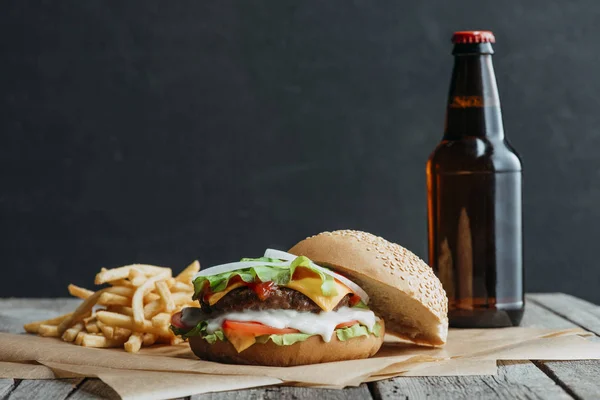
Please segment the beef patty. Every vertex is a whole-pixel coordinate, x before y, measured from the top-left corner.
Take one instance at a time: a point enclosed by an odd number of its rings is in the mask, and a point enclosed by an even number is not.
[[[303,294],[293,289],[282,287],[278,287],[274,288],[271,294],[264,301],[260,300],[255,292],[248,287],[242,287],[232,290],[215,304],[211,306],[200,297],[201,306],[203,311],[209,313],[213,312],[219,313],[249,310],[280,309],[292,309],[298,311],[314,312],[316,313],[323,310],[309,298]],[[349,305],[349,299],[351,295],[347,294],[337,305],[334,310]]]

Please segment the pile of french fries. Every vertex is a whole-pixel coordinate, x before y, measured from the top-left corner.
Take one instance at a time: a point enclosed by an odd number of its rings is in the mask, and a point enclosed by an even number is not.
[[[193,291],[192,278],[200,269],[200,264],[196,260],[174,278],[170,268],[138,264],[109,269],[104,268],[95,276],[95,285],[109,284],[109,287],[94,291],[70,284],[68,288],[70,294],[84,300],[75,311],[49,320],[34,322],[24,325],[24,329],[28,332],[50,337],[60,337],[65,341],[88,347],[106,348],[123,346],[127,352],[138,352],[142,346],[149,346],[155,343],[177,344],[182,342],[181,338],[175,336],[169,329],[171,316],[185,307],[196,305],[192,300]]]

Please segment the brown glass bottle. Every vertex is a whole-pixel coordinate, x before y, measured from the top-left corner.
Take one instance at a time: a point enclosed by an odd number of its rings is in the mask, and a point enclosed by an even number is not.
[[[449,325],[456,327],[494,327],[515,326],[520,323],[524,309],[522,227],[522,168],[520,158],[505,138],[497,86],[492,63],[494,37],[491,32],[479,31],[475,32],[456,32],[453,37],[455,59],[449,93],[444,134],[441,142],[432,153],[427,163],[429,262],[444,286],[449,299]]]

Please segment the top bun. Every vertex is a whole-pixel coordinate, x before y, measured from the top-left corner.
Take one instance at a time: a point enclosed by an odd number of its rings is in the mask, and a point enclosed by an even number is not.
[[[365,232],[349,230],[341,230],[332,232],[324,232],[306,239],[298,243],[288,251],[293,254],[306,256],[318,264],[331,267],[350,278],[364,289],[370,296],[369,308],[385,319],[387,333],[417,343],[435,346],[442,345],[446,342],[448,327],[447,309],[448,305],[446,294],[439,280],[428,265],[413,253],[397,244],[389,242],[382,238]]]

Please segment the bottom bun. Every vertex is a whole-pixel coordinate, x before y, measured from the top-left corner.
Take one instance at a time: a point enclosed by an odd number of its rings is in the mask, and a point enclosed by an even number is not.
[[[235,364],[245,364],[282,367],[321,363],[357,359],[363,359],[375,355],[382,345],[385,331],[383,321],[380,319],[381,331],[379,338],[374,335],[356,337],[345,341],[339,341],[335,333],[329,343],[324,342],[320,336],[315,335],[302,342],[298,342],[292,345],[278,346],[270,340],[263,344],[256,343],[239,354],[229,341],[217,341],[212,345],[199,336],[190,337],[189,341],[192,351],[200,358],[204,360]]]

